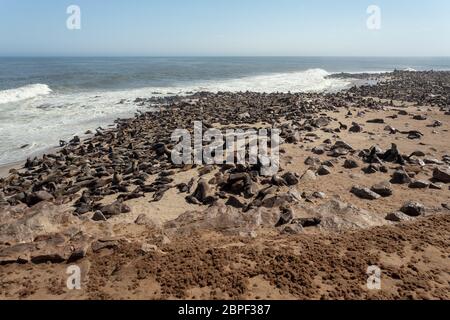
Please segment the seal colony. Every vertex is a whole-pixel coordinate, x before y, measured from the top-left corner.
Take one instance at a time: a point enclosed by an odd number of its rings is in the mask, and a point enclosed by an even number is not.
[[[61,148],[55,153],[27,160],[23,167],[12,169],[0,182],[0,297],[5,298],[206,298],[405,298],[449,298],[450,180],[449,126],[450,122],[450,72],[395,72],[382,74],[337,74],[332,77],[360,79],[362,84],[334,93],[307,93],[201,92],[190,95],[135,100],[144,110],[131,119],[118,119],[110,129],[99,128],[85,140],[75,137],[69,141],[61,141]],[[176,165],[170,159],[175,144],[171,139],[172,131],[181,128],[191,130],[195,121],[201,121],[204,128],[233,129],[280,129],[280,171],[269,178],[260,174],[261,163],[252,164]],[[65,268],[70,264],[80,265],[83,271],[82,290],[72,291],[65,287]],[[365,288],[367,266],[378,265],[386,282],[378,292]]]

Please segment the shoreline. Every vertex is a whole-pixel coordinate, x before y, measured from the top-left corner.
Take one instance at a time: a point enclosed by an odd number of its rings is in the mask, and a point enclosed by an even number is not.
[[[1,178],[5,178],[9,175],[9,171],[12,169],[14,169],[19,170],[23,168],[24,161],[16,161],[18,162],[9,163],[11,164],[0,165],[0,180]]]
[[[192,95],[203,93],[203,91],[191,92],[183,94],[178,94],[159,97],[158,95],[150,98],[142,98],[138,96],[133,99],[139,102],[144,109],[139,109],[134,113],[141,112],[146,113],[151,111],[145,109],[149,109],[156,108],[166,107],[166,103],[170,103],[171,100],[176,99],[185,98],[189,100]],[[329,93],[333,93],[345,91],[354,86],[363,86],[371,83],[371,79],[359,79],[360,74],[366,74],[364,73],[350,73],[341,72],[337,73],[331,73],[325,78],[340,78],[340,76],[345,75],[344,79],[350,82],[346,87],[338,90],[334,90],[312,91],[312,92],[320,95]],[[10,169],[22,169],[20,165],[25,164],[27,158],[39,158],[46,154],[53,154],[58,151],[62,147],[50,147],[37,153],[32,152],[20,160],[5,164],[0,164],[0,178],[5,178],[8,174]],[[117,121],[124,120],[129,120],[134,118],[134,116],[122,118],[117,118],[108,123],[104,123],[102,126],[107,128],[103,130],[114,130],[114,127]],[[79,135],[81,141],[85,141],[92,137],[94,133],[88,134],[84,133],[84,134]],[[379,73],[374,73],[375,76],[380,76],[389,72],[384,71]],[[245,92],[245,90],[237,92],[231,91],[226,93],[233,94],[237,94]],[[310,93],[309,91],[301,91],[299,92],[294,92],[295,94]],[[151,104],[153,100],[159,101],[156,106]],[[212,94],[216,94],[216,92],[205,91],[205,93]],[[356,78],[347,78],[349,75],[354,75]],[[92,127],[91,129],[86,129],[89,131],[93,131]],[[288,94],[288,91],[279,93],[283,93]],[[148,105],[142,104],[144,102],[148,103]],[[85,122],[90,122],[87,118]],[[372,73],[367,73],[368,75],[372,75]],[[263,94],[267,94],[264,91]]]

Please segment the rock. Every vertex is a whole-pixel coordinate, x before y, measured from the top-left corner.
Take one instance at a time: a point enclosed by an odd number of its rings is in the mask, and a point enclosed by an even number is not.
[[[408,184],[412,182],[412,181],[408,174],[403,170],[398,170],[393,173],[392,178],[390,182],[394,184]]]
[[[141,251],[144,253],[158,252],[158,247],[156,245],[147,243],[143,243],[141,247]]]
[[[450,168],[448,167],[438,167],[434,169],[433,174],[433,178],[438,181],[445,183],[450,183]]]
[[[267,208],[282,207],[287,207],[288,204],[293,202],[294,200],[292,196],[288,194],[280,194],[263,200],[262,202],[262,206]]]
[[[18,244],[11,246],[5,248],[0,250],[0,265],[14,263],[26,263],[30,261],[30,253],[36,249],[36,244],[32,243],[21,243],[23,244]]]
[[[293,210],[290,208],[282,208],[281,211],[281,213],[278,221],[275,226],[276,227],[278,227],[284,225],[288,223],[293,219],[294,215]]]
[[[63,206],[59,206],[43,201],[30,208],[23,205],[19,205],[10,209],[2,209],[0,214],[1,218],[0,227],[0,243],[16,244],[21,243],[33,242],[36,237],[43,234],[49,234],[62,231],[68,228],[68,226],[76,226],[81,221],[77,217],[73,215],[73,210],[68,210]]]
[[[421,189],[428,188],[430,184],[429,182],[422,180],[414,180],[409,184],[409,188],[416,189]]]
[[[371,212],[361,209],[354,205],[342,202],[335,199],[333,199],[317,207],[315,215],[321,219],[320,225],[321,229],[328,230],[334,230],[338,232],[342,232],[342,230],[346,230],[358,228],[367,228],[377,226],[381,226],[386,224],[384,217],[375,212]]]
[[[291,188],[288,192],[287,194],[291,197],[292,197],[293,201],[294,201],[298,202],[302,200],[302,196],[295,188]]]
[[[380,198],[381,196],[367,188],[359,186],[353,186],[351,190],[352,193],[358,197],[363,199],[370,200],[375,200]]]
[[[152,219],[146,214],[141,214],[135,219],[134,223],[141,226],[147,226],[152,228],[156,228],[159,227],[159,224]]]
[[[393,194],[393,190],[391,184],[388,182],[383,182],[372,186],[371,190],[376,193],[383,197],[388,197],[392,195]]]
[[[104,215],[101,210],[96,210],[93,215],[92,218],[92,220],[97,221],[107,221],[106,217]]]
[[[91,245],[92,251],[97,252],[104,249],[113,249],[118,247],[119,245],[119,241],[115,240],[107,239],[100,239],[96,241],[94,241]]]
[[[411,217],[402,212],[391,212],[393,213],[389,213],[385,218],[386,220],[394,222],[408,221],[411,220]]]
[[[315,173],[311,170],[308,170],[301,176],[300,181],[301,182],[315,181],[317,178]]]
[[[299,180],[295,174],[291,172],[286,172],[282,177],[286,182],[288,186],[290,186],[297,185],[299,182]]]
[[[234,235],[239,235],[243,232],[248,234],[249,232],[258,230],[261,226],[273,228],[279,220],[279,210],[269,210],[261,207],[252,209],[246,212],[220,203],[217,203],[203,211],[186,212],[180,215],[174,220],[167,222],[164,226],[166,230],[170,229],[175,230],[176,234],[187,232],[189,234],[193,232],[198,232],[198,230],[215,230],[224,233]]]
[[[412,201],[409,201],[405,203],[400,210],[402,212],[409,216],[413,216],[414,217],[422,215],[425,213],[425,207],[420,203]]]
[[[346,159],[344,163],[344,168],[348,169],[352,169],[360,167],[359,166],[359,165],[357,161],[353,159]]]
[[[279,232],[282,234],[288,234],[293,235],[300,234],[303,232],[303,228],[301,225],[297,224],[288,224],[283,226],[281,231]]]
[[[329,167],[328,166],[322,165],[322,167],[321,165],[317,171],[317,174],[321,176],[327,175],[331,174],[331,171]]]
[[[55,234],[49,234],[45,235],[35,238],[36,248],[30,252],[30,261],[37,264],[42,263],[48,262],[55,263],[60,263],[68,260],[72,253],[71,252],[68,247],[65,246],[67,239],[61,234],[57,233]]]

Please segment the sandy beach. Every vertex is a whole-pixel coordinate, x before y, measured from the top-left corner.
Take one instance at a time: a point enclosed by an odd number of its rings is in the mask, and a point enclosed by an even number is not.
[[[23,162],[19,162],[15,164],[5,165],[0,166],[0,178],[3,178],[9,175],[9,171],[12,169],[19,169],[22,163]]]
[[[117,120],[114,127],[99,131],[85,139],[74,138],[57,152],[0,168],[0,299],[394,299],[449,299],[450,265],[450,150],[450,72],[397,72],[382,74],[338,74],[331,76],[340,79],[360,79],[359,85],[333,93],[271,93],[243,92],[196,93],[188,96],[140,99],[143,105],[160,106],[156,112],[141,112],[133,118]],[[280,167],[277,173],[268,177],[260,174],[260,163],[239,165],[173,164],[170,155],[175,143],[169,138],[176,128],[192,131],[194,121],[201,121],[204,127],[221,129],[277,128],[281,130]],[[78,265],[82,271],[81,290],[69,290],[66,285],[68,265]],[[381,269],[381,288],[374,290],[368,287],[368,269],[371,265]]]

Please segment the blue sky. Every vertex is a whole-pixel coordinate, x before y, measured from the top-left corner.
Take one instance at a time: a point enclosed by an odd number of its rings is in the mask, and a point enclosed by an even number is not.
[[[254,56],[404,56],[450,56],[450,0],[340,0],[126,0],[0,0],[0,56],[181,56]],[[69,31],[66,27],[66,8],[73,3],[81,8],[82,30]],[[381,30],[370,30],[366,27],[367,7],[374,4],[381,8]]]

